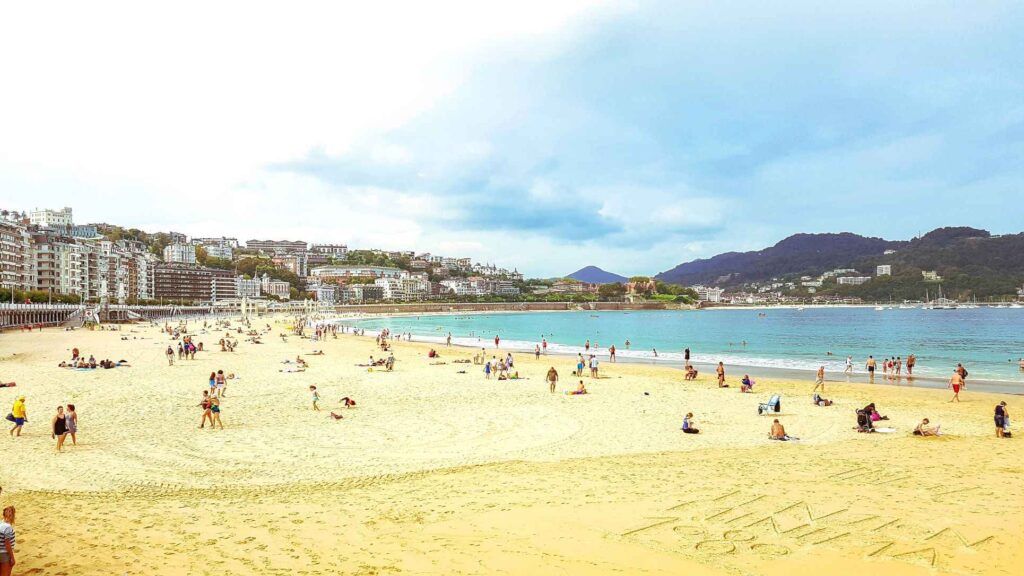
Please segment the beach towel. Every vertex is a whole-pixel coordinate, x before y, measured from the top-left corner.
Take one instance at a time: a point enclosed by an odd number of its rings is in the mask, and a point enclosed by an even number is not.
[[[896,429],[895,428],[887,427],[882,427],[880,428],[874,428],[874,431],[878,433],[892,433],[896,431]]]

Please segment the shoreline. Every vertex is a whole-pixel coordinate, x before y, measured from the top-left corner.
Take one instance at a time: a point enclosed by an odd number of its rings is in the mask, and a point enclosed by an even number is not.
[[[870,384],[905,388],[948,389],[948,383],[944,378],[925,375],[916,375],[909,378],[904,373],[898,378],[891,378],[879,371],[872,382],[867,371],[855,369],[852,375],[835,376],[836,370],[826,371],[826,383]],[[785,379],[814,382],[816,370],[737,362],[726,362],[727,379],[734,378],[737,373],[748,374],[755,380],[760,378]],[[649,354],[635,350],[617,350],[617,363],[665,366],[679,370],[685,366],[683,359],[673,357],[680,353],[670,352],[660,357],[640,356],[635,354]],[[1024,383],[1017,381],[973,378],[968,381],[971,390],[1014,396],[1024,396]],[[377,314],[352,318],[321,319],[320,322],[337,322],[342,323],[346,320],[362,321],[393,317],[492,315],[503,312],[482,312]],[[549,350],[541,356],[572,357],[584,352],[582,347],[549,342]],[[493,342],[477,337],[453,337],[451,346],[466,349],[488,348]],[[533,356],[534,350],[533,345],[513,340],[502,340],[503,349]],[[444,347],[446,337],[412,333],[412,341],[437,345]],[[691,363],[703,374],[714,371],[717,364],[711,361],[691,359]],[[599,353],[592,351],[606,366],[610,362],[607,348],[602,348]],[[477,343],[468,343],[469,338],[477,338]],[[518,311],[506,311],[503,313],[527,313]],[[367,333],[375,335],[379,332],[372,330]]]

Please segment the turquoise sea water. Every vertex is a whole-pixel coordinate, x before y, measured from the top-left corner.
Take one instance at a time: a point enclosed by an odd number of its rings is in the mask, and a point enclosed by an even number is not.
[[[919,358],[914,372],[924,380],[945,381],[958,361],[969,369],[969,382],[986,382],[1005,392],[1024,393],[1024,375],[1017,362],[1024,354],[1024,309],[988,308],[950,310],[846,308],[809,308],[803,309],[750,309],[682,311],[511,313],[405,316],[368,319],[358,323],[369,331],[387,327],[394,333],[412,333],[415,339],[441,342],[450,331],[457,345],[492,347],[494,335],[501,335],[503,349],[530,351],[546,337],[550,352],[572,354],[583,351],[586,339],[603,355],[612,343],[621,359],[681,363],[683,348],[690,347],[692,361],[698,364],[724,363],[733,370],[768,375],[769,370],[812,371],[824,364],[831,378],[841,377],[847,354],[853,357],[855,371],[863,376],[866,357],[907,356],[912,353]],[[625,340],[631,340],[630,351],[625,349]]]

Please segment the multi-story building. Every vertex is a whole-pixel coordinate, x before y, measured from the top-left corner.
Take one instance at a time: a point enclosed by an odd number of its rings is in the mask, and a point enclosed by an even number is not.
[[[166,263],[192,265],[196,264],[196,246],[192,244],[178,243],[174,243],[163,248],[163,261]]]
[[[307,277],[307,258],[305,253],[294,253],[292,254],[282,254],[274,256],[271,260],[276,268],[286,270],[300,277]]]
[[[337,285],[329,284],[315,284],[308,286],[308,290],[313,294],[316,301],[330,304],[334,304],[337,300],[339,288]]]
[[[717,303],[721,302],[724,290],[720,288],[702,286],[698,285],[691,288],[697,293],[698,300],[708,302]]]
[[[257,278],[251,279],[244,278],[243,276],[238,276],[236,279],[236,290],[238,297],[259,298],[262,292],[262,284],[261,280]]]
[[[207,302],[211,300],[213,287],[211,270],[207,268],[165,263],[154,267],[154,299],[187,303],[198,302]]]
[[[403,272],[401,269],[392,267],[368,266],[327,266],[315,268],[310,271],[310,276],[322,283],[344,283],[353,278],[400,278]]]
[[[845,276],[836,278],[837,284],[842,285],[860,285],[865,283],[871,280],[871,277],[865,276]]]
[[[192,238],[192,244],[203,247],[209,257],[228,260],[233,259],[233,250],[238,247],[238,240],[234,238],[220,237],[222,238]]]
[[[319,254],[332,257],[338,260],[343,260],[347,258],[348,246],[341,244],[313,244],[309,251],[312,253]]]
[[[876,276],[880,276],[891,275],[892,270],[891,265],[878,265],[876,268]]]
[[[211,280],[211,302],[217,302],[237,298],[239,295],[236,279],[233,272],[229,270],[215,269],[209,269]]]
[[[270,278],[268,274],[264,273],[260,279],[261,281],[261,289],[264,294],[268,296],[272,296],[284,300],[290,299],[290,285],[287,281],[274,280]]]
[[[379,301],[384,299],[384,292],[382,287],[374,284],[351,284],[345,286],[342,290],[343,301],[347,303],[359,303]]]
[[[14,218],[3,214],[0,218],[0,287],[18,290],[27,290],[32,288],[32,281],[31,237],[26,227]]]
[[[942,281],[942,277],[936,271],[932,270],[933,271],[922,271],[922,276],[924,281],[929,282],[938,282]]]
[[[31,235],[30,254],[30,284],[32,289],[60,294],[83,296],[82,275],[82,261],[81,248],[70,238],[56,233],[39,231]]]
[[[61,210],[40,209],[36,208],[30,212],[30,223],[35,226],[52,228],[66,230],[73,225],[72,208],[66,207]]]
[[[246,241],[246,248],[252,250],[257,250],[269,255],[276,254],[302,253],[307,250],[307,243],[303,241],[273,240],[258,240],[255,239]]]

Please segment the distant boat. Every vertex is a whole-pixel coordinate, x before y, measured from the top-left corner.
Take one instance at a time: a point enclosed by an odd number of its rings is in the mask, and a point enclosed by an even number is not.
[[[923,308],[933,310],[950,310],[959,308],[959,303],[955,300],[942,297],[941,284],[939,287],[939,297],[927,303]]]
[[[874,308],[874,310],[879,311],[885,310],[884,309],[884,307],[880,306],[878,306]]]

